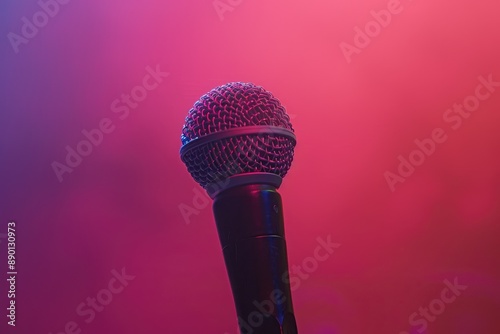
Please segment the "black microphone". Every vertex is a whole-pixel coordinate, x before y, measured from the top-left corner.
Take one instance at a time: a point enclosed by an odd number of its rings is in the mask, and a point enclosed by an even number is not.
[[[296,141],[292,125],[284,107],[271,93],[251,83],[234,82],[215,88],[200,98],[189,111],[181,136],[182,146],[180,151],[181,157],[191,175],[205,189],[214,201],[213,210],[238,317],[238,325],[242,334],[298,334],[292,303],[284,229],[283,211],[281,197],[277,190],[292,163]]]

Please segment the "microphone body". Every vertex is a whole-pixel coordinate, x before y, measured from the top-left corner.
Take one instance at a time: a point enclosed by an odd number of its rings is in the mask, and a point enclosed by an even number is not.
[[[298,333],[294,316],[289,282],[284,279],[288,269],[282,204],[281,197],[274,186],[263,184],[251,184],[234,187],[221,192],[215,197],[213,209],[219,236],[230,281],[237,313],[240,330],[242,334],[294,334]]]
[[[284,107],[271,93],[250,83],[236,82],[217,87],[201,97],[189,112],[181,136],[181,158],[193,178],[205,189],[214,201],[213,210],[236,308],[241,334],[298,334],[294,315],[289,280],[281,196],[276,192],[292,163],[296,140],[292,125]]]

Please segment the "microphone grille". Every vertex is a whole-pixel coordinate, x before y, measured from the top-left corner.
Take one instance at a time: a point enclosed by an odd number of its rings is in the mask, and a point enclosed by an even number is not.
[[[197,138],[213,133],[239,127],[261,125],[268,125],[281,127],[293,131],[293,128],[285,109],[278,100],[269,92],[262,88],[251,83],[233,82],[215,88],[200,98],[189,111],[185,124],[182,130],[181,140],[183,145]]]
[[[201,143],[185,150],[181,149],[181,158],[186,165],[193,178],[204,188],[210,185],[238,174],[258,172],[275,174],[284,177],[288,171],[292,163],[295,144],[295,139],[285,134],[265,132],[245,133],[220,138],[205,142],[207,135],[227,133],[231,129],[261,126],[269,126],[286,130],[292,134],[294,130],[285,109],[277,99],[269,92],[260,87],[250,83],[233,82],[215,88],[200,98],[189,111],[188,115],[182,130],[181,140],[184,148],[194,141]]]

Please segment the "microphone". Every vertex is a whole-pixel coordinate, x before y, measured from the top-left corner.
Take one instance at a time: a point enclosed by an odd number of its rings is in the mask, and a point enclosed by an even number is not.
[[[233,82],[215,88],[200,98],[189,111],[181,135],[182,146],[180,151],[181,159],[196,182],[202,186],[213,200],[213,210],[219,237],[230,282],[241,334],[298,334],[293,308],[289,278],[282,203],[280,195],[277,190],[292,164],[296,139],[290,119],[280,101],[264,89],[251,83]]]

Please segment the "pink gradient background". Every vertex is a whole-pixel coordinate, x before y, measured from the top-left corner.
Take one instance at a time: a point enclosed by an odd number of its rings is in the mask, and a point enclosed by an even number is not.
[[[183,203],[191,206],[196,185],[179,159],[180,131],[188,110],[200,96],[214,87],[232,81],[253,82],[274,93],[292,115],[298,141],[294,164],[282,187],[290,265],[299,264],[316,249],[316,238],[330,236],[342,246],[292,293],[301,334],[420,333],[407,322],[410,315],[439,296],[445,278],[469,286],[423,333],[491,334],[500,333],[500,268],[499,264],[500,202],[500,88],[455,132],[441,119],[445,110],[474,92],[480,74],[500,80],[500,46],[498,38],[498,1],[401,1],[404,10],[348,64],[339,47],[340,42],[353,43],[354,29],[372,20],[370,11],[387,8],[387,1],[243,1],[220,20],[210,0],[186,1],[71,1],[16,54],[6,36],[8,32],[20,33],[22,16],[30,17],[40,9],[35,1],[3,1],[0,5],[1,56],[0,99],[0,233],[5,233],[9,219],[17,221],[17,328],[6,326],[6,242],[1,238],[0,328],[2,333],[61,333],[67,321],[76,321],[84,333],[192,333],[235,334],[237,321],[210,205],[186,223],[178,207]],[[383,175],[388,170],[396,173],[399,155],[407,156],[416,147],[413,140],[427,138],[436,126],[445,129],[449,139],[392,193]],[[116,128],[61,184],[50,166],[53,161],[64,162],[66,145],[74,146],[84,138],[80,131],[96,128],[102,118],[110,118]],[[171,74],[123,121],[109,109],[111,102],[142,82],[146,66],[157,66]],[[107,286],[113,269],[124,269],[136,278],[88,325],[75,311],[78,304]]]

